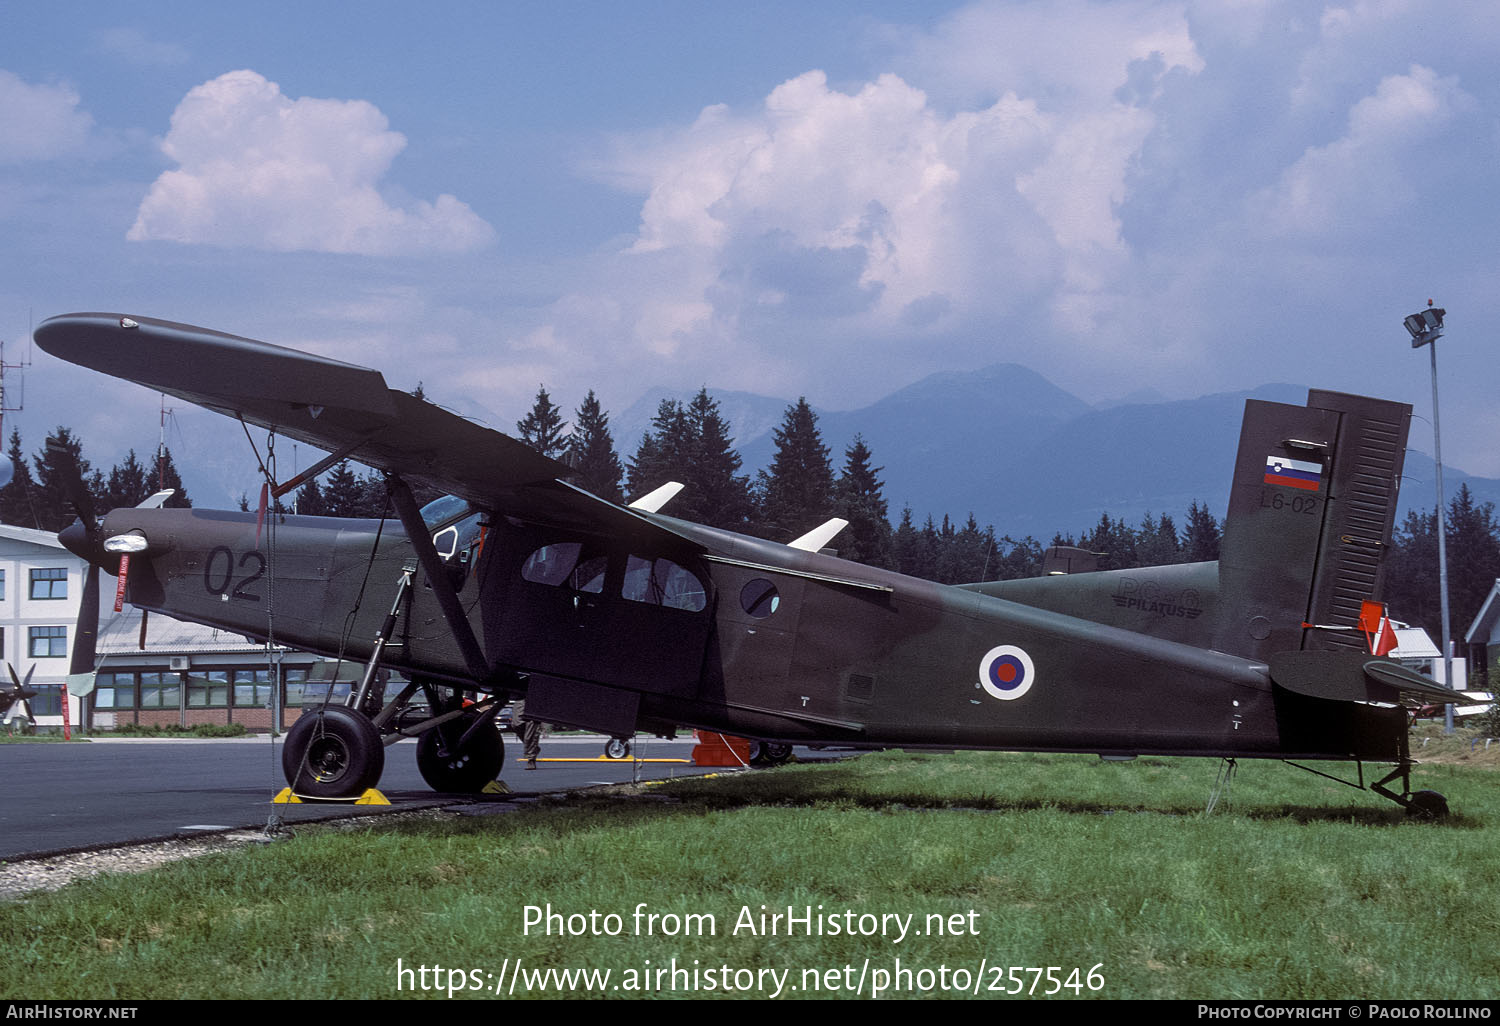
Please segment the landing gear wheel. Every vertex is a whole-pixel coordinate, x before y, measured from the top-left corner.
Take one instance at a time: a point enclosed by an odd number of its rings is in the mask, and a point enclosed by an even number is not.
[[[631,744],[627,739],[616,737],[610,739],[606,744],[604,750],[606,757],[610,759],[619,760],[628,758],[631,753]]]
[[[417,751],[417,763],[420,774],[433,790],[446,793],[476,793],[498,777],[504,765],[504,743],[501,733],[493,730],[480,730],[469,738],[467,745],[460,749],[458,744],[475,721],[473,716],[466,716],[427,731],[420,738]]]
[[[1436,819],[1443,818],[1449,815],[1449,809],[1445,798],[1441,793],[1430,790],[1423,790],[1412,793],[1409,798],[1408,814],[1417,818],[1430,819]]]
[[[295,794],[318,798],[354,798],[377,784],[383,771],[384,748],[377,730],[368,718],[343,706],[327,706],[302,715],[287,733],[282,758],[284,775]]]
[[[758,741],[752,740],[750,744],[750,765],[766,767],[780,765],[788,761],[792,754],[792,746],[782,743]]]

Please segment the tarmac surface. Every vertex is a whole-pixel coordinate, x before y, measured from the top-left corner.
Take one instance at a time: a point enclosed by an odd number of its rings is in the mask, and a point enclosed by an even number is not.
[[[507,735],[506,768],[500,776],[513,795],[441,795],[430,790],[416,769],[416,741],[403,741],[388,748],[380,789],[392,805],[294,804],[272,806],[271,798],[286,785],[281,770],[282,743],[263,737],[236,739],[94,739],[84,743],[28,743],[0,745],[0,860],[243,828],[264,828],[274,807],[288,825],[312,820],[475,803],[506,803],[529,796],[603,785],[724,771],[691,764],[692,736],[673,741],[636,738],[630,760],[603,759],[603,736],[574,736],[544,739],[537,771],[528,771],[518,757],[521,746]]]

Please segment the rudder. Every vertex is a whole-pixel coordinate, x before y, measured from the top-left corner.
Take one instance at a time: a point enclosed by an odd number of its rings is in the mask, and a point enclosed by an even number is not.
[[[1411,410],[1408,404],[1312,389],[1305,407],[1249,399],[1246,406],[1219,563],[1219,615],[1214,637],[1215,649],[1260,659],[1288,650],[1364,647],[1359,631],[1309,631],[1302,624],[1356,628],[1362,601],[1380,598],[1385,558],[1390,546]]]

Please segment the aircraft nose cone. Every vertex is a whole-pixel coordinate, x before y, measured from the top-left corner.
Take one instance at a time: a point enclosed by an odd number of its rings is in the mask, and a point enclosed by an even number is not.
[[[93,564],[100,562],[101,554],[80,519],[75,521],[57,535],[60,543],[73,554]]]

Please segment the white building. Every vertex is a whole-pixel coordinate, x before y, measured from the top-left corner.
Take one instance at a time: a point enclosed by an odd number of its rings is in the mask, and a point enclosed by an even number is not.
[[[22,680],[31,672],[30,688],[39,694],[28,703],[39,726],[61,726],[62,722],[61,692],[69,667],[88,565],[61,545],[53,533],[9,525],[0,524],[0,656]],[[101,580],[101,621],[110,617],[113,603],[113,577]],[[81,703],[74,697],[69,703],[69,721],[76,726],[80,721]],[[13,706],[11,717],[21,711]]]

